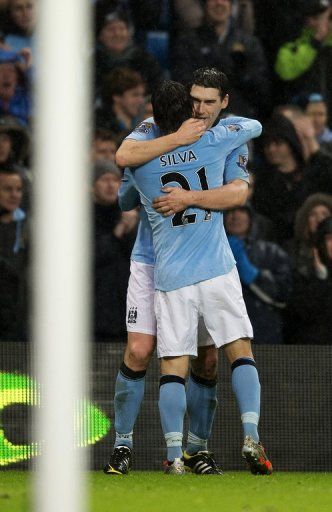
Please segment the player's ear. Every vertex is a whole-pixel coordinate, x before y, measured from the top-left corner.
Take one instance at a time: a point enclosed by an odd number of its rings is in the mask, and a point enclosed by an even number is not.
[[[227,108],[229,101],[229,96],[227,93],[222,101],[222,104],[221,109],[223,109]]]

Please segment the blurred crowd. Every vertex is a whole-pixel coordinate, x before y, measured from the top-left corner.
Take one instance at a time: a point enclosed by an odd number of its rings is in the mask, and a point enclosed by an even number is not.
[[[136,235],[139,211],[121,213],[117,197],[123,171],[115,165],[115,153],[124,137],[142,120],[152,115],[150,92],[166,77],[185,83],[197,67],[216,67],[227,73],[231,84],[230,101],[227,114],[257,118],[263,125],[263,135],[250,148],[249,170],[251,175],[250,198],[244,206],[224,213],[225,226],[238,267],[245,300],[257,343],[330,344],[332,327],[332,10],[329,0],[106,0],[96,0],[93,4],[94,15],[93,82],[94,121],[91,153],[91,200],[93,204],[93,330],[95,342],[125,339],[125,306],[130,254]],[[8,341],[29,340],[29,260],[31,241],[31,195],[34,180],[32,167],[33,117],[33,85],[36,66],[35,35],[38,0],[0,0],[0,339]]]

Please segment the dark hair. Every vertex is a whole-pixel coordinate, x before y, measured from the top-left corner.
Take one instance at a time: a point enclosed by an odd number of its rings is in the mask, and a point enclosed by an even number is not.
[[[300,167],[303,168],[304,160],[303,149],[294,125],[286,116],[278,114],[274,114],[265,125],[263,133],[263,147],[265,147],[272,142],[281,141],[286,142],[289,146],[295,159]]]
[[[325,236],[331,234],[332,236],[332,216],[330,216],[321,221],[318,226],[315,235],[314,240],[314,244],[318,251],[320,257],[323,263],[331,268],[331,261],[328,256],[327,253],[325,240]]]
[[[221,101],[226,95],[229,91],[229,81],[226,75],[222,72],[216,68],[210,68],[206,67],[204,68],[200,68],[194,71],[192,78],[187,84],[189,91],[193,85],[201,86],[207,88],[213,88],[218,89]]]
[[[184,85],[174,81],[166,80],[152,93],[151,101],[153,109],[154,120],[163,133],[170,133],[176,131],[184,121],[192,117],[193,107],[192,101]]]
[[[119,145],[120,141],[119,140],[119,136],[113,132],[112,131],[100,128],[96,128],[96,129],[93,136],[93,141],[99,140],[106,141],[111,141],[115,143],[117,145]]]
[[[8,176],[17,175],[23,180],[24,178],[23,172],[22,172],[21,168],[20,168],[13,163],[9,163],[7,164],[5,163],[0,165],[0,174],[3,174]]]
[[[113,102],[113,95],[123,95],[127,91],[135,88],[140,85],[146,85],[141,75],[137,72],[128,68],[114,68],[111,72],[107,74],[103,82],[101,93],[104,102],[110,104]]]
[[[305,5],[303,9],[304,9],[304,14],[306,17],[311,16],[316,16],[321,13],[326,11],[330,6],[330,1],[328,0],[307,0]]]

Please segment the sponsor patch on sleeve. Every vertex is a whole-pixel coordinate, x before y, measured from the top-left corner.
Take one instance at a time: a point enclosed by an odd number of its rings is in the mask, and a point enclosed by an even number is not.
[[[147,134],[150,132],[151,132],[153,124],[148,122],[143,122],[135,128],[134,132],[138,133],[142,133]]]
[[[237,132],[241,130],[241,126],[237,124],[233,124],[225,126],[231,131],[235,131]]]
[[[248,159],[246,155],[239,155],[237,163],[238,167],[242,169],[246,174],[249,174],[247,168]]]

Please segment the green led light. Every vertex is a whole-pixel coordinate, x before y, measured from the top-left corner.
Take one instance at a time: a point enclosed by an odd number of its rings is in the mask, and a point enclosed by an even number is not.
[[[82,447],[95,444],[107,434],[111,426],[111,422],[101,410],[86,399],[83,399],[79,401],[75,416],[75,429],[77,446]],[[40,387],[38,383],[28,376],[14,373],[0,372],[0,414],[5,407],[15,404],[22,404],[30,406],[40,406]],[[27,460],[41,453],[41,442],[25,445],[15,445],[9,441],[6,437],[0,415],[0,466],[5,466],[9,464]]]

